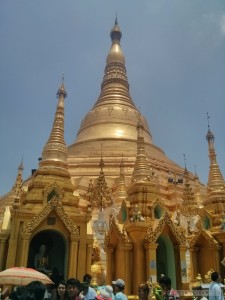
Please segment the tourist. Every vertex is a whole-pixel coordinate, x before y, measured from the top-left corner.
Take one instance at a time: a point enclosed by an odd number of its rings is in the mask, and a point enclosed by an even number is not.
[[[66,289],[68,296],[69,299],[72,300],[81,300],[81,297],[79,296],[80,292],[80,282],[79,280],[74,278],[71,278],[67,280],[66,285]]]
[[[139,300],[148,300],[149,293],[150,291],[149,287],[147,283],[143,283],[139,285],[138,288],[138,296]]]
[[[220,285],[221,281],[221,277],[219,273],[217,272],[212,272],[211,275],[211,279],[212,281],[209,287],[209,300],[224,300],[223,290],[222,289]]]
[[[42,282],[38,281],[31,281],[26,287],[26,292],[27,298],[32,298],[33,293],[35,297],[35,300],[43,300],[46,290],[47,290],[45,286]]]
[[[92,279],[91,275],[87,274],[86,273],[83,277],[83,282],[81,288],[82,286],[82,291],[80,296],[86,300],[91,300],[95,299],[95,298],[97,294],[95,290],[95,289],[90,286],[91,284],[91,279]]]
[[[114,299],[117,300],[127,300],[127,296],[124,293],[125,286],[125,282],[121,279],[117,279],[116,281],[112,281],[113,287],[113,291],[115,296]]]
[[[168,277],[163,275],[159,280],[159,284],[163,291],[163,296],[164,300],[175,300],[179,299],[179,295],[175,289],[171,288],[171,279]]]
[[[10,294],[8,298],[8,299],[13,300],[20,300],[25,299],[27,298],[26,287],[24,286],[19,286],[15,288]],[[32,296],[33,297],[29,297],[29,300],[33,299],[34,300],[35,300],[35,297],[33,293]],[[4,299],[6,298],[1,298]],[[32,295],[28,295],[30,296]]]
[[[68,296],[66,290],[66,283],[64,281],[60,281],[57,287],[57,288],[52,290],[51,299],[52,300],[64,300],[68,298]]]

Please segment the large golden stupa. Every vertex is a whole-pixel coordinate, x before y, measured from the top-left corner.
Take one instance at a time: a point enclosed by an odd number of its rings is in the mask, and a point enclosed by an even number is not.
[[[201,184],[196,174],[192,174],[168,158],[162,149],[155,145],[146,119],[137,108],[129,93],[129,85],[126,72],[125,59],[120,43],[122,34],[117,21],[110,33],[112,44],[108,54],[100,94],[92,109],[85,116],[82,121],[74,143],[67,147],[64,140],[64,98],[67,96],[63,81],[57,93],[58,103],[51,133],[44,147],[38,169],[33,172],[32,176],[24,181],[22,177],[23,165],[19,166],[18,175],[11,191],[0,198],[0,270],[14,266],[26,266],[38,268],[50,275],[53,269],[57,268],[64,278],[75,277],[82,280],[84,273],[92,273],[95,285],[110,284],[115,278],[123,278],[126,283],[126,294],[137,294],[137,285],[149,279],[155,284],[162,273],[171,277],[173,287],[185,290],[199,273],[202,277],[211,269],[218,270],[224,276],[225,238],[225,183],[217,163],[214,145],[214,136],[209,127],[206,138],[208,143],[210,166],[207,186]],[[38,251],[44,248],[44,254]]]
[[[107,56],[103,80],[101,86],[101,92],[92,109],[86,114],[81,123],[75,142],[68,147],[68,164],[72,180],[76,187],[82,189],[90,178],[95,178],[98,172],[100,158],[103,157],[105,164],[105,175],[110,183],[113,183],[114,179],[119,176],[119,169],[122,158],[126,175],[129,178],[132,173],[137,151],[137,124],[140,118],[143,125],[143,133],[145,144],[146,155],[149,163],[154,171],[163,174],[167,182],[169,171],[180,176],[183,172],[182,168],[168,158],[163,151],[153,143],[151,132],[145,118],[136,107],[129,93],[129,86],[125,64],[125,58],[120,43],[122,35],[117,21],[110,34],[112,42],[111,48]]]

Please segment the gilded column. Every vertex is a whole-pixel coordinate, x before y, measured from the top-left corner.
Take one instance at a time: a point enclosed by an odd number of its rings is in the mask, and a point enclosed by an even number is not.
[[[17,216],[18,214],[16,210],[12,212],[12,223],[10,235],[9,245],[8,249],[7,258],[6,268],[9,268],[17,265],[16,256],[16,254],[18,250],[18,240],[20,227],[20,223]]]
[[[31,236],[31,234],[29,233],[23,233],[22,236],[20,251],[19,264],[18,266],[21,267],[26,267],[27,265],[28,256],[29,248],[29,244]]]
[[[181,288],[184,289],[188,288],[187,279],[187,271],[186,258],[186,254],[187,246],[185,245],[180,245],[178,246],[180,261],[180,280]]]
[[[199,251],[199,247],[192,247],[194,248],[190,248],[190,260],[191,264],[190,264],[191,266],[190,267],[192,274],[190,274],[190,281],[193,281],[196,277],[198,273],[199,272],[198,267],[197,252]]]
[[[133,245],[131,244],[125,244],[124,247],[124,256],[125,274],[124,278],[125,282],[125,293],[129,295],[132,294],[132,289],[131,285],[132,279],[131,259],[131,252],[133,248]]]
[[[86,273],[90,274],[91,268],[92,251],[92,244],[87,244],[87,249],[86,264]]]
[[[0,239],[0,271],[4,270],[5,268],[5,263],[6,259],[5,261],[6,247],[6,243],[8,238],[8,234],[7,236],[5,235],[3,236],[1,236]]]
[[[112,271],[113,261],[113,257],[114,247],[112,246],[107,246],[106,253],[106,283],[110,284],[111,285],[113,279],[114,281],[114,278],[112,278]]]
[[[216,265],[215,270],[220,270],[221,268],[221,262],[220,255],[221,245],[216,245],[216,247],[214,248],[212,248],[212,250],[215,254]]]
[[[76,236],[71,235],[70,248],[69,259],[68,278],[74,277],[75,279],[77,276],[77,271],[78,253],[78,248],[79,244],[78,239]]]
[[[145,246],[146,256],[146,272],[147,276],[146,280],[150,278],[150,277],[152,278],[152,282],[155,283],[157,282],[157,276],[156,259],[156,250],[158,246],[158,244],[156,243],[147,243],[143,246]]]

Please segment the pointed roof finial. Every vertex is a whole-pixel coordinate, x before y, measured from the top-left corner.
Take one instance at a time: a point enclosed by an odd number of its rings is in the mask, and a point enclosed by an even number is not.
[[[116,14],[115,25],[118,25],[117,15],[117,11]]]
[[[111,31],[110,35],[112,42],[118,44],[120,43],[120,38],[121,40],[122,34],[118,23],[117,16],[116,14],[115,24]]]
[[[196,164],[194,164],[195,174],[196,176],[197,174],[197,168]]]
[[[210,130],[210,126],[209,121],[210,117],[208,111],[207,114],[207,118],[208,126],[208,130]]]
[[[69,174],[66,166],[67,162],[67,149],[64,137],[64,99],[67,95],[65,91],[63,83],[62,83],[57,93],[58,101],[52,128],[49,138],[47,142],[44,147],[42,154],[42,159],[39,164],[40,166],[45,168],[47,165],[51,168],[59,168],[58,165],[61,164],[63,169],[66,169],[66,175]],[[63,78],[64,80],[64,75]]]
[[[65,91],[64,82],[64,71],[62,74],[62,82],[60,87],[57,92],[57,94],[56,94],[58,98],[61,96],[63,96],[65,99],[67,96],[67,92]]]
[[[21,162],[18,168],[18,170],[22,172],[24,170],[23,163],[23,154],[22,157]]]
[[[183,153],[184,162],[185,170],[187,170],[186,165],[186,155]]]
[[[210,130],[210,126],[209,121],[210,117],[208,111],[207,113],[207,117],[208,127],[208,131],[206,137],[206,139],[209,143],[210,141],[214,142],[215,138],[214,135]]]

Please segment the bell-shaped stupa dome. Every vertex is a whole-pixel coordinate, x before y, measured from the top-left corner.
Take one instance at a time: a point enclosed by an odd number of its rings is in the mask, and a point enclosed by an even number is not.
[[[137,148],[137,125],[140,119],[143,126],[143,135],[145,146],[147,159],[152,166],[160,169],[171,170],[176,169],[177,174],[183,172],[181,167],[169,160],[161,149],[153,144],[151,132],[145,118],[136,107],[129,93],[129,86],[125,64],[125,58],[120,43],[122,35],[117,19],[110,33],[112,44],[106,59],[106,65],[102,82],[100,95],[92,108],[82,120],[75,142],[68,147],[68,158],[69,170],[73,181],[76,186],[86,186],[90,177],[95,177],[99,172],[99,161],[103,155],[105,163],[105,175],[112,179],[119,175],[121,158],[124,157],[125,172],[129,176],[131,176],[136,158]]]

